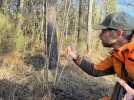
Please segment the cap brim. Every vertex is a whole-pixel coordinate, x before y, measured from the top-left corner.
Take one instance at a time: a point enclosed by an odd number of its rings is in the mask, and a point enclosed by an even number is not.
[[[107,27],[101,24],[96,24],[98,25],[93,25],[93,29],[96,30],[107,29]]]

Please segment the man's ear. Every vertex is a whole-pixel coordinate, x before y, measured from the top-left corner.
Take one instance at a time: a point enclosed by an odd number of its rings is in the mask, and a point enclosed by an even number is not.
[[[122,29],[118,29],[117,31],[117,35],[120,37],[122,37],[124,33]]]

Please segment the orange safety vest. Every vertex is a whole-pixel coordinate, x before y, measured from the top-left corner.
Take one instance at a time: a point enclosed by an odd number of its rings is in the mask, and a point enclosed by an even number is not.
[[[130,42],[129,42],[125,44],[121,47],[115,50],[114,49],[110,57],[108,57],[104,60],[97,64],[94,65],[95,69],[99,70],[103,70],[102,71],[110,68],[113,67],[116,74],[121,78],[127,81],[129,76],[129,79],[130,77],[133,81],[134,79],[134,37],[133,37]],[[128,77],[125,76],[123,72],[122,71],[122,67],[123,65],[126,71],[127,71]]]

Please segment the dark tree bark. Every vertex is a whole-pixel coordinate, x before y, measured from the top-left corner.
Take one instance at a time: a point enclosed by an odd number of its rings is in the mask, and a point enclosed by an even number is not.
[[[56,31],[52,23],[50,22],[48,22],[47,27],[47,52],[49,60],[48,68],[51,69],[56,68],[58,60],[58,53],[57,40]]]
[[[82,0],[79,0],[79,16],[78,27],[78,31],[77,40],[77,44],[80,40],[80,36],[81,26],[81,22],[82,10]]]
[[[14,3],[16,7],[16,11],[19,11],[20,9],[20,2],[21,4],[20,0],[15,0]]]
[[[2,9],[3,4],[3,0],[0,0],[0,9]]]
[[[57,39],[56,30],[54,26],[56,20],[56,16],[55,3],[57,2],[52,2],[57,0],[48,0],[47,4],[48,2],[48,6],[47,9],[48,7],[47,14],[47,32],[46,36],[47,38],[46,39],[47,43],[46,41],[47,45],[47,55],[49,60],[48,65],[48,69],[55,69],[57,65],[58,59],[58,54]]]

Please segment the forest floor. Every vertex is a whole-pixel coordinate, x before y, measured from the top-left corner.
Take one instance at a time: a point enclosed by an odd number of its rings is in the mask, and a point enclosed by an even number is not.
[[[29,56],[22,59],[21,54],[18,54],[14,53],[16,54],[11,54],[7,56],[0,59],[1,60],[0,65],[1,65],[0,70],[1,71],[0,76],[0,100],[49,100],[49,96],[51,96],[47,93],[52,94],[54,100],[99,100],[97,99],[103,96],[109,96],[112,94],[112,90],[115,83],[114,78],[114,76],[101,77],[96,78],[86,74],[78,68],[75,64],[71,63],[67,65],[61,64],[59,64],[59,70],[56,72],[59,73],[57,77],[58,79],[57,81],[53,81],[55,76],[52,75],[53,79],[52,77],[52,82],[50,82],[46,79],[51,77],[52,76],[47,76],[49,75],[46,69],[43,68],[46,59],[43,56],[39,55],[29,57]],[[56,82],[54,87],[53,82]],[[48,93],[51,92],[53,93]]]
[[[82,71],[75,65],[72,65],[72,66],[66,69],[65,70],[59,82],[58,83],[57,88],[61,91],[57,91],[56,96],[56,100],[97,100],[101,97],[106,96],[111,96],[113,87],[114,87],[115,82],[114,80],[114,76],[97,77],[97,78],[91,76],[86,74]],[[71,68],[72,67],[74,68]]]

